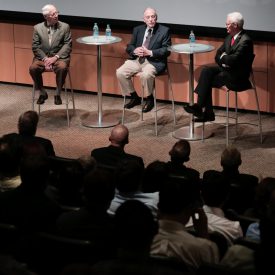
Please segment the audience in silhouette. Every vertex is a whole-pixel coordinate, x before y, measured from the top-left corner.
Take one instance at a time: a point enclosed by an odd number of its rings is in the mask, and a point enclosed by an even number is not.
[[[21,153],[20,146],[18,146],[16,138],[12,138],[1,137],[0,140],[0,192],[2,192],[18,187],[21,183],[20,174],[19,176],[20,161]]]
[[[255,189],[258,184],[258,178],[253,175],[242,173],[239,170],[242,163],[241,154],[237,148],[233,146],[228,146],[230,147],[225,148],[221,155],[221,159],[220,162],[223,169],[221,171],[225,178],[229,181],[230,187],[230,192],[226,202],[223,207],[226,209],[231,209],[235,210],[239,214],[244,214],[245,210],[254,206],[255,202]],[[208,176],[212,173],[216,174],[215,170],[204,171]]]
[[[153,275],[164,274],[190,274],[188,273],[183,273],[183,270],[178,270],[167,265],[162,264],[158,261],[154,261],[150,256],[150,248],[153,238],[158,230],[158,225],[153,216],[149,208],[139,201],[135,200],[128,200],[122,204],[117,210],[115,216],[115,230],[117,242],[117,256],[114,260],[100,262],[94,265],[94,271],[102,275],[107,274],[122,275],[127,274],[140,275],[149,274]]]
[[[36,111],[27,111],[20,115],[18,122],[18,133],[11,133],[4,136],[7,138],[15,138],[17,139],[17,143],[21,145],[22,147],[26,144],[35,142],[42,145],[44,148],[48,156],[54,156],[55,154],[54,148],[52,142],[48,139],[42,137],[36,136],[36,133],[39,120],[39,117]]]
[[[159,194],[159,202],[158,206],[159,210],[159,230],[153,241],[151,248],[151,254],[164,256],[173,257],[183,262],[192,270],[196,270],[204,263],[217,263],[219,260],[219,253],[217,245],[208,239],[209,237],[207,225],[207,218],[203,210],[200,206],[201,202],[199,193],[192,181],[186,179],[184,180],[180,178],[170,178],[167,182],[162,185]],[[193,235],[187,231],[186,225],[190,218],[193,218],[193,223],[197,236]]]
[[[60,206],[46,196],[44,192],[46,186],[49,173],[49,167],[47,155],[42,145],[37,143],[29,143],[24,146],[25,155],[21,158],[20,169],[21,184],[17,187],[8,191],[0,193],[0,221],[16,225],[20,229],[32,232],[39,230],[51,230],[55,228],[55,224],[56,218],[60,215],[61,211]]]
[[[242,228],[239,221],[232,221],[227,218],[222,208],[226,201],[229,195],[230,189],[229,183],[222,173],[218,172],[215,175],[212,171],[209,175],[205,172],[202,182],[202,186],[201,191],[202,197],[203,203],[204,201],[203,209],[207,217],[208,225],[208,232],[217,232],[224,236],[229,246],[233,244],[235,240],[243,236]],[[188,227],[189,226],[193,225],[192,220],[188,223]]]
[[[115,196],[111,203],[110,207],[108,211],[110,214],[114,215],[118,207],[124,202],[131,199],[134,199],[142,202],[149,207],[155,217],[157,216],[158,192],[149,193],[145,193],[141,191],[144,168],[141,163],[135,159],[130,160],[122,160],[117,168],[116,185],[116,191]]]
[[[125,147],[129,142],[129,131],[127,127],[121,124],[120,124],[118,125],[117,125],[113,128],[109,137],[110,144],[109,146],[95,149],[92,150],[91,154],[96,160],[100,165],[104,165],[108,166],[115,167],[119,164],[119,162],[126,159],[127,160],[133,159],[137,161],[144,167],[144,163],[142,158],[141,157],[126,153],[125,151]]]
[[[20,116],[18,122],[18,132],[5,135],[0,138],[0,223],[13,224],[22,234],[34,235],[38,232],[45,231],[68,238],[86,240],[92,243],[98,257],[94,257],[94,262],[105,260],[91,269],[91,262],[86,262],[90,274],[165,274],[180,274],[189,274],[195,272],[205,264],[220,264],[240,270],[248,270],[258,274],[264,265],[270,267],[275,254],[273,250],[274,215],[275,179],[265,177],[259,184],[257,177],[239,172],[242,162],[240,150],[232,146],[225,148],[221,155],[221,171],[212,170],[204,171],[202,179],[198,170],[185,166],[190,157],[191,147],[187,140],[178,140],[169,151],[170,159],[167,163],[158,159],[150,163],[145,168],[142,157],[125,152],[125,147],[129,142],[129,129],[123,125],[117,125],[111,131],[109,139],[110,146],[95,149],[89,154],[71,160],[56,156],[51,140],[36,136],[39,117],[35,111],[27,111]],[[257,219],[261,222],[251,223],[247,232],[241,230],[241,220],[231,220],[230,209],[241,215]],[[242,237],[244,232],[249,239],[257,240],[260,246],[256,249],[235,243]],[[219,244],[220,236],[225,240],[226,246]],[[172,268],[171,262],[176,263]]]

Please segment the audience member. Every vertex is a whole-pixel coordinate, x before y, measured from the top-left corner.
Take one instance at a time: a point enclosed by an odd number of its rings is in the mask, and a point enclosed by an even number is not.
[[[154,102],[153,93],[155,76],[165,70],[167,66],[167,58],[170,53],[167,48],[171,45],[170,28],[157,23],[157,13],[155,9],[149,7],[144,10],[143,20],[145,24],[138,26],[134,28],[131,41],[127,46],[126,51],[130,57],[122,66],[118,68],[116,73],[121,89],[123,96],[130,93],[131,99],[124,107],[129,109],[141,104],[141,100],[135,90],[131,77],[136,74],[139,73],[146,98],[146,102],[141,111],[145,113],[152,110],[154,106]]]
[[[20,115],[18,122],[18,135],[17,133],[13,133],[5,135],[4,137],[9,138],[17,138],[17,143],[21,145],[23,149],[23,145],[29,143],[37,143],[41,144],[44,148],[48,156],[54,156],[55,154],[52,142],[48,139],[37,136],[36,137],[37,126],[39,121],[39,117],[36,111],[27,111]]]
[[[235,245],[229,248],[225,256],[220,263],[231,269],[248,272],[244,274],[273,274],[274,270],[275,250],[275,240],[274,236],[275,226],[275,190],[273,190],[270,195],[269,199],[268,204],[265,209],[261,216],[259,227],[260,231],[260,241],[257,246],[253,249],[246,246],[240,245]]]
[[[217,263],[219,260],[219,253],[217,245],[208,239],[209,238],[207,225],[207,218],[203,210],[198,205],[200,206],[200,195],[194,185],[190,180],[186,180],[175,178],[170,179],[166,183],[162,185],[159,195],[159,202],[158,206],[159,210],[159,230],[153,241],[151,248],[151,254],[172,257],[174,257],[183,262],[191,269],[194,270],[198,269],[203,263]],[[185,226],[192,216],[195,231],[197,236],[190,234]]]
[[[7,138],[4,137],[0,138],[0,192],[2,192],[18,187],[21,183],[21,181],[19,173],[20,159],[21,156],[20,151],[21,153],[20,148],[17,143],[17,139],[15,138]]]
[[[197,87],[196,86],[195,91],[198,95],[198,100],[196,104],[184,106],[185,111],[193,114],[196,116],[195,121],[199,122],[214,121],[215,119],[215,115],[213,111],[212,96],[212,87],[229,89],[234,90],[243,90],[251,87],[249,80],[250,73],[252,68],[252,63],[254,58],[253,47],[253,42],[243,28],[244,22],[243,16],[238,12],[232,12],[227,15],[226,23],[226,27],[228,35],[225,39],[224,42],[216,52],[215,60],[218,65],[204,67],[201,72]]]
[[[88,173],[84,180],[83,196],[84,206],[77,210],[63,213],[57,220],[57,227],[60,233],[67,236],[77,238],[90,240],[97,250],[98,255],[103,255],[108,256],[115,248],[114,243],[115,237],[113,229],[113,219],[107,212],[115,193],[115,184],[112,173],[98,168]]]
[[[94,267],[95,274],[99,274],[104,275],[104,274],[121,275],[127,274],[138,275],[147,275],[172,274],[185,274],[182,269],[181,272],[160,264],[159,262],[153,261],[150,257],[150,248],[153,238],[157,232],[158,226],[150,210],[141,202],[134,200],[128,200],[121,205],[117,210],[115,216],[115,230],[118,248],[116,259],[97,263]]]
[[[168,177],[168,171],[166,163],[162,161],[157,160],[152,162],[147,165],[144,171],[142,182],[142,192],[146,193],[150,193],[159,192],[159,191],[161,187],[162,183],[166,181]]]
[[[49,173],[48,159],[44,150],[40,144],[28,144],[28,148],[25,148],[27,154],[21,159],[20,170],[21,183],[17,188],[1,193],[0,194],[0,221],[6,223],[14,224],[19,228],[28,232],[43,230],[44,231],[55,229],[55,222],[61,211],[59,206],[45,195],[44,191]]]
[[[226,239],[229,246],[233,244],[238,238],[243,237],[242,229],[239,221],[232,221],[226,218],[223,210],[222,209],[224,204],[229,196],[230,188],[227,178],[224,177],[222,173],[218,172],[216,174],[212,173],[209,176],[206,172],[202,181],[202,187],[201,191],[203,202],[204,202],[203,209],[206,214],[208,223],[208,232],[217,232],[223,235]],[[192,220],[186,225],[189,226],[193,225]]]
[[[91,151],[91,156],[94,157],[99,165],[105,165],[113,167],[116,167],[119,163],[120,161],[125,160],[129,160],[133,159],[138,161],[144,167],[143,159],[140,157],[126,153],[124,149],[127,143],[128,145],[129,141],[129,131],[127,127],[121,124],[115,126],[112,130],[109,138],[110,144],[108,147],[104,147],[95,149]]]
[[[267,178],[262,179],[256,189],[255,203],[255,207],[251,209],[248,209],[245,214],[249,216],[260,220],[261,217],[266,213],[271,197],[272,194],[275,189],[275,178],[269,177],[265,177]],[[260,240],[260,235],[259,222],[254,222],[249,225],[247,229],[246,236],[250,239],[258,241]]]
[[[117,169],[116,184],[116,191],[115,196],[111,203],[110,207],[108,211],[110,214],[114,215],[118,207],[124,202],[128,200],[133,199],[143,202],[147,206],[149,207],[155,217],[156,217],[157,213],[158,192],[150,193],[144,193],[141,191],[141,187],[144,168],[139,161],[132,159],[134,160],[127,160],[121,161]]]
[[[59,12],[55,6],[51,4],[47,4],[42,9],[42,13],[44,17],[45,21],[34,26],[32,45],[32,50],[34,55],[33,62],[29,69],[29,71],[34,83],[34,88],[40,95],[37,101],[37,104],[43,104],[48,98],[47,92],[43,88],[43,82],[42,73],[46,71],[53,71],[56,75],[56,86],[57,86],[54,98],[54,103],[57,105],[63,104],[60,96],[66,77],[70,60],[70,54],[72,50],[72,41],[70,28],[68,24],[58,20],[58,16]]]
[[[170,174],[178,176],[181,176],[185,178],[189,178],[195,182],[200,182],[200,174],[197,170],[185,166],[185,162],[187,162],[190,160],[190,156],[191,148],[189,141],[183,139],[178,141],[177,141],[169,152],[170,157],[170,161],[167,162],[167,166]]]
[[[242,163],[241,154],[237,148],[233,146],[228,146],[222,153],[220,162],[223,169],[222,173],[229,182],[230,186],[230,193],[223,207],[224,210],[231,209],[235,210],[239,214],[244,214],[245,210],[254,206],[255,204],[255,189],[258,184],[258,178],[253,175],[242,173],[240,173],[239,169]],[[210,170],[205,172],[208,176],[212,173],[216,174],[217,171]]]

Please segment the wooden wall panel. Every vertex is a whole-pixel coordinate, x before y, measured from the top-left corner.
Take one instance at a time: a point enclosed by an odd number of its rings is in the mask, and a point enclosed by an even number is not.
[[[268,110],[266,111],[270,112],[275,113],[275,43],[268,43],[268,63],[267,67],[268,71],[267,75],[268,79],[268,85],[267,89],[268,93]]]
[[[0,81],[9,82],[15,82],[15,69],[14,71],[15,66],[14,45],[14,43],[13,24],[5,23],[0,23],[0,60],[1,64],[0,69]]]

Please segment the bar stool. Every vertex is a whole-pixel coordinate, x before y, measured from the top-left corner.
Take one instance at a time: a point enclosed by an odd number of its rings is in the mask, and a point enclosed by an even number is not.
[[[226,129],[226,146],[230,145],[229,144],[229,119],[231,119],[235,120],[235,128],[236,134],[237,136],[238,124],[246,124],[258,126],[259,130],[260,143],[262,144],[263,140],[262,135],[262,127],[260,110],[258,97],[254,76],[253,70],[252,68],[249,79],[251,87],[243,90],[231,90],[227,88],[226,89],[220,88],[222,90],[226,92],[226,121],[225,125]],[[257,108],[258,122],[258,124],[252,123],[238,123],[238,93],[248,90],[249,89],[253,89]],[[229,116],[229,100],[230,92],[234,92],[235,96],[235,115],[233,116]],[[204,142],[204,124],[203,122],[202,129],[202,139]]]
[[[174,127],[176,124],[176,119],[175,110],[174,97],[171,80],[170,75],[168,69],[165,70],[165,71],[155,76],[155,87],[153,92],[154,102],[154,108],[153,108],[155,123],[155,134],[157,137],[158,133],[158,129],[157,120],[158,118],[156,113],[162,109],[166,108],[166,106],[160,107],[158,109],[157,103],[156,96],[157,98],[156,83],[156,79],[162,76],[167,76],[168,80],[169,91],[171,96],[171,100],[172,106],[171,111],[172,111]],[[122,116],[121,123],[124,124],[125,110],[126,99],[126,95],[124,95],[123,98],[123,111]],[[144,88],[142,85],[141,104],[141,121],[143,121],[143,115],[142,108],[144,100]],[[140,77],[140,73],[138,73],[134,75],[133,74],[133,78],[138,77]]]
[[[74,94],[71,77],[70,73],[70,69],[68,68],[67,76],[66,77],[63,88],[64,89],[65,99],[66,110],[67,120],[67,124],[69,128],[70,126],[70,119],[69,108],[69,104],[72,103],[73,109],[73,116],[75,113],[75,107]],[[35,95],[35,87],[33,84],[32,99],[32,110],[36,109],[34,108],[35,102],[37,99]],[[38,113],[40,116],[41,108],[41,104],[37,104],[38,106]],[[51,70],[47,71],[43,72],[45,73],[55,73]],[[69,83],[68,82],[69,86],[67,89],[67,80]],[[69,88],[69,92],[68,90]]]

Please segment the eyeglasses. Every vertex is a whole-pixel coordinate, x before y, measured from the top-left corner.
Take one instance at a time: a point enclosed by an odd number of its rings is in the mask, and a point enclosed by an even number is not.
[[[232,25],[237,23],[232,22],[231,23],[227,23],[225,24],[227,28],[228,27]]]
[[[50,17],[54,17],[58,15],[59,15],[59,11],[55,11],[55,12],[50,13],[46,16]]]

